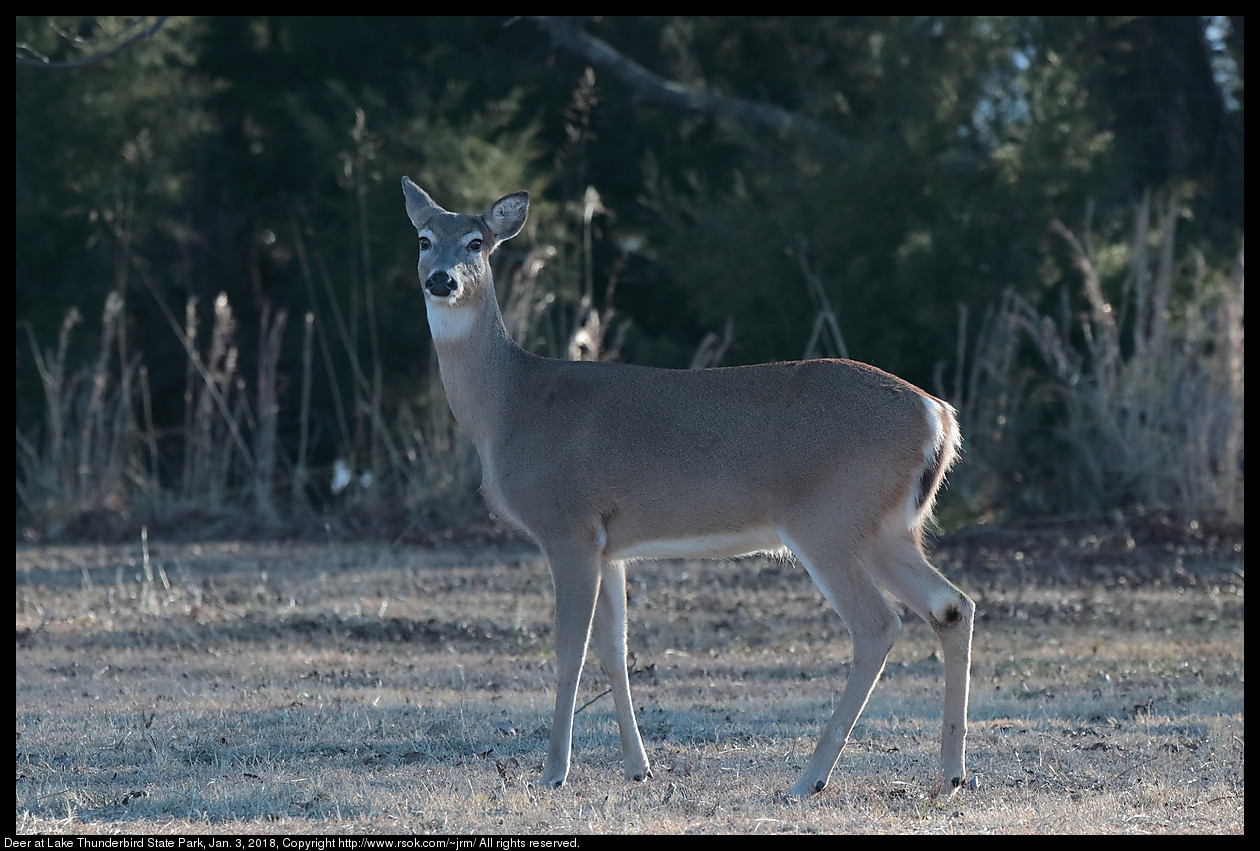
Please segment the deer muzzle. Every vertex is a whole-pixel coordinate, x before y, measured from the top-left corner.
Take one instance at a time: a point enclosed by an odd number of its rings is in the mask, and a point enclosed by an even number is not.
[[[446,297],[451,295],[454,291],[458,289],[458,283],[446,271],[436,271],[429,276],[424,285],[426,290],[436,297]]]

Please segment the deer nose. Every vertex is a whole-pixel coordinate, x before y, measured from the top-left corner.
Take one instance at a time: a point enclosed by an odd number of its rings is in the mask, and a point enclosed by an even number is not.
[[[434,295],[440,297],[444,297],[449,295],[456,289],[457,285],[447,272],[443,271],[436,271],[429,276],[425,283],[425,288]]]

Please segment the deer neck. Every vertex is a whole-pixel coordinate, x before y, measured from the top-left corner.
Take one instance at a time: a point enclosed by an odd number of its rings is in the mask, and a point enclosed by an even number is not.
[[[484,457],[488,445],[502,429],[509,409],[509,393],[519,382],[518,372],[526,354],[508,335],[498,304],[492,281],[488,273],[482,284],[465,302],[453,305],[426,298],[426,310],[444,389],[452,412],[462,428],[470,435]]]

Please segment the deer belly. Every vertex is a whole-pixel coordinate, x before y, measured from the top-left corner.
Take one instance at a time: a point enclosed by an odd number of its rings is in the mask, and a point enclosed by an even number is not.
[[[611,532],[604,552],[605,558],[617,560],[684,558],[727,558],[759,553],[774,553],[785,552],[785,548],[773,526],[757,526],[740,529],[672,537],[644,538],[621,541],[615,532]]]

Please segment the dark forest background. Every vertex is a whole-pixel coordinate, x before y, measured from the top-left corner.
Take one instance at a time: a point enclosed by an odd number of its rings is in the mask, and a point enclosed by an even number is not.
[[[1166,513],[1188,518],[1241,520],[1243,501],[1243,17],[263,17],[16,18],[16,304],[17,518],[19,539],[131,533],[143,525],[228,534],[340,531],[433,541],[485,524],[476,458],[445,410],[415,274],[415,240],[398,183],[406,173],[450,210],[473,211],[520,187],[534,194],[528,229],[496,255],[500,295],[517,342],[539,353],[681,367],[843,355],[884,367],[951,401],[961,412],[967,451],[941,504],[944,527],[1022,519]]]

